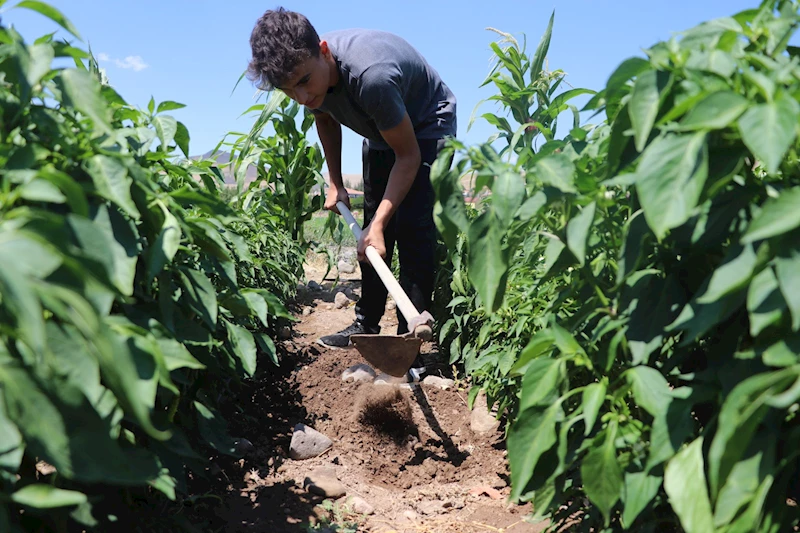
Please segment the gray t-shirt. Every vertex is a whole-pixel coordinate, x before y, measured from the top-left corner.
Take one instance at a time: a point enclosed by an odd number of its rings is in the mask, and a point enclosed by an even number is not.
[[[351,29],[331,32],[321,36],[329,45],[339,69],[338,84],[330,90],[318,110],[327,113],[340,123],[366,138],[370,147],[376,149],[389,149],[379,131],[398,126],[407,110],[417,139],[436,139],[449,135],[456,136],[456,98],[420,53],[406,41],[397,35],[376,30]]]

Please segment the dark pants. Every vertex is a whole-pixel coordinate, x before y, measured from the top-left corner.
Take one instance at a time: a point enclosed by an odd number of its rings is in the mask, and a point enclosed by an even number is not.
[[[419,312],[429,309],[435,276],[435,251],[437,240],[437,231],[433,218],[435,196],[430,180],[430,166],[435,160],[439,151],[444,147],[444,139],[419,139],[422,163],[412,186],[385,229],[384,235],[387,255],[385,261],[387,265],[391,265],[395,242],[398,248],[400,270],[399,283]],[[393,150],[370,150],[364,141],[363,150],[364,210],[363,228],[367,226],[375,214],[385,192],[391,170],[396,159]],[[388,292],[369,262],[360,262],[362,277],[362,295],[355,308],[357,318],[368,327],[377,327],[384,312]],[[398,307],[397,311],[398,325],[397,334],[408,332],[407,323]]]

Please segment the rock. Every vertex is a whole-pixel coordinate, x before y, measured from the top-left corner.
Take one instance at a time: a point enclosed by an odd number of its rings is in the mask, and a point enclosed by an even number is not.
[[[476,398],[471,415],[470,425],[473,432],[480,434],[487,434],[495,432],[501,423],[488,411],[485,393],[482,391]]]
[[[332,447],[333,443],[328,437],[309,427],[303,424],[296,424],[290,445],[290,457],[295,460],[302,460],[319,456]]]
[[[330,467],[322,467],[315,470],[306,477],[303,484],[308,492],[327,498],[339,498],[346,495],[346,487],[337,479],[335,470]]]
[[[454,380],[431,375],[424,378],[423,383],[424,384],[432,386],[436,386],[444,390],[448,390],[454,386]]]
[[[351,509],[356,513],[364,515],[371,515],[375,512],[374,507],[367,502],[362,498],[355,496],[350,499]]]
[[[356,382],[372,382],[375,378],[376,375],[374,370],[369,366],[365,364],[358,364],[350,367],[342,373],[341,379],[345,382],[351,381]]]
[[[350,302],[349,298],[342,292],[338,292],[335,296],[334,301],[336,309],[340,309],[346,307]]]
[[[408,510],[403,513],[404,518],[411,521],[416,521],[418,517],[417,513],[412,510]]]
[[[291,338],[292,334],[290,326],[282,326],[279,331],[279,336],[280,340],[287,340]]]
[[[442,502],[438,501],[426,501],[424,502],[420,502],[416,507],[417,511],[424,515],[432,515],[439,514],[443,511],[443,507]]]
[[[307,283],[308,290],[318,291],[323,289],[322,288],[320,284],[315,281],[312,280]]]
[[[349,262],[344,260],[340,260],[337,265],[337,268],[340,274],[351,274],[355,272],[355,266]]]
[[[238,455],[243,456],[255,450],[254,446],[247,438],[242,438],[235,443],[235,450]]]
[[[303,316],[309,316],[311,313],[312,315],[313,309],[310,307],[304,307],[302,313]]]

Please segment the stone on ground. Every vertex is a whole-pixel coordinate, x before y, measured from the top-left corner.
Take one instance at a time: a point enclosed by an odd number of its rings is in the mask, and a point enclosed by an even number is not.
[[[355,265],[345,260],[339,260],[337,266],[339,273],[347,274],[351,274],[355,272]]]
[[[500,422],[488,410],[485,392],[481,391],[475,400],[471,416],[471,427],[472,431],[478,434],[487,434],[492,433],[498,429]]]
[[[374,370],[369,365],[363,364],[358,364],[348,368],[343,372],[341,377],[342,381],[346,382],[350,381],[355,382],[373,382],[376,375]]]
[[[424,378],[423,383],[424,384],[441,388],[443,390],[448,390],[454,386],[454,380],[431,375]]]
[[[332,447],[333,443],[328,437],[310,427],[303,424],[296,424],[290,445],[290,458],[297,460],[302,460],[317,457]]]
[[[346,307],[350,302],[349,298],[342,292],[337,292],[334,299],[335,307],[339,309]]]
[[[339,481],[333,468],[329,467],[320,467],[311,472],[305,479],[303,484],[308,492],[327,498],[339,498],[346,495],[346,487]]]
[[[352,510],[356,513],[364,515],[371,515],[375,512],[374,507],[362,498],[357,496],[355,496],[349,499]]]

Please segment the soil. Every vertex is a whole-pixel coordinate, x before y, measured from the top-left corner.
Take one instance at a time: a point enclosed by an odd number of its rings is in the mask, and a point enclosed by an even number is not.
[[[337,284],[323,279],[324,265],[307,264],[307,280],[322,284],[322,288],[299,287],[291,338],[280,342],[281,366],[266,368],[245,384],[232,412],[226,412],[231,434],[247,440],[245,458],[216,457],[209,470],[208,498],[198,499],[186,517],[192,522],[202,517],[202,531],[269,533],[318,531],[406,533],[541,532],[545,526],[524,521],[532,508],[508,504],[509,475],[502,429],[487,435],[472,432],[467,401],[468,385],[458,378],[448,391],[426,384],[404,385],[342,382],[342,372],[354,365],[367,363],[355,349],[330,349],[315,343],[319,336],[339,330],[353,321],[353,301],[359,296],[359,272],[341,276]],[[289,448],[294,425],[303,423],[331,438],[334,446],[317,458],[296,461],[289,458]],[[331,468],[348,493],[334,502],[310,493],[303,487],[307,475],[321,467]],[[421,354],[431,375],[453,378],[452,370],[440,359],[435,344],[424,343]],[[397,325],[395,311],[388,309],[381,324],[383,333],[393,334]],[[359,497],[375,509],[371,515],[355,513],[352,497]],[[333,303],[336,292],[343,292],[351,298],[351,305],[338,310]]]

